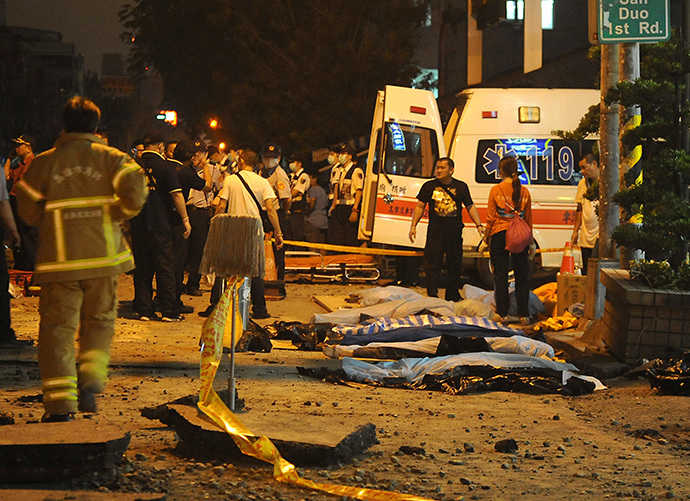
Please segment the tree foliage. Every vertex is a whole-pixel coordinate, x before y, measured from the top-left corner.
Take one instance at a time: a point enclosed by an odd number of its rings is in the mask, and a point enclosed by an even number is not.
[[[629,214],[641,214],[643,224],[624,223],[614,230],[613,237],[619,245],[644,250],[648,259],[662,260],[669,259],[672,269],[678,270],[686,257],[690,232],[690,204],[688,200],[688,186],[690,182],[690,154],[682,149],[683,129],[688,127],[690,115],[690,103],[683,97],[684,85],[682,81],[684,73],[690,72],[690,53],[681,40],[673,37],[670,41],[646,47],[641,66],[642,78],[632,82],[620,82],[606,97],[607,102],[618,102],[624,106],[640,106],[642,113],[641,125],[625,133],[622,138],[623,143],[630,148],[639,144],[643,149],[643,182],[625,189],[614,195],[613,200]]]
[[[163,78],[165,106],[174,107],[189,126],[201,123],[210,115],[219,116],[223,129],[234,143],[255,144],[272,139],[292,150],[309,150],[367,133],[370,126],[376,92],[387,84],[408,85],[419,72],[412,59],[418,31],[426,15],[428,1],[402,0],[250,0],[205,0],[201,3],[182,0],[137,0],[123,7],[120,17],[128,32],[122,36],[134,40],[130,60],[131,68],[143,75],[146,67],[154,67]]]

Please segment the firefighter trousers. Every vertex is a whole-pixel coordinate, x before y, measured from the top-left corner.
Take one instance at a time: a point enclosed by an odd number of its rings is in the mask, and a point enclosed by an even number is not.
[[[44,410],[48,414],[75,413],[78,407],[78,389],[101,393],[105,385],[110,357],[110,348],[117,312],[117,275],[76,281],[42,283],[39,302],[40,323],[38,349],[38,359],[42,382]],[[79,352],[77,357],[75,353],[75,336],[78,330]]]

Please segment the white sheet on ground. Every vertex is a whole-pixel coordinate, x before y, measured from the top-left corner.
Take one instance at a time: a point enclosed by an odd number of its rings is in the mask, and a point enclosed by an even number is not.
[[[339,325],[355,325],[359,323],[362,314],[374,318],[385,317],[398,318],[413,315],[425,310],[441,315],[450,316],[454,316],[455,312],[453,308],[454,303],[437,298],[431,298],[423,297],[418,295],[418,299],[411,300],[401,299],[375,304],[361,308],[337,310],[332,312],[321,314],[314,314],[311,319],[311,323],[318,323],[327,322]]]
[[[424,296],[413,290],[405,287],[393,286],[388,286],[386,287],[374,287],[361,292],[362,300],[361,302],[362,306],[369,306],[385,302],[397,300],[414,300],[423,298]]]
[[[440,374],[457,366],[489,366],[509,369],[532,368],[546,368],[558,371],[569,371],[576,372],[577,368],[571,364],[523,355],[498,353],[478,352],[441,357],[409,358],[391,362],[385,362],[371,363],[351,358],[345,358],[342,363],[343,369],[349,378],[358,382],[382,382],[384,378],[399,377],[410,383],[419,383],[426,374]]]
[[[458,302],[446,301],[442,299],[426,297],[410,289],[396,286],[388,287],[375,287],[360,292],[362,299],[360,308],[344,309],[322,314],[314,314],[311,318],[310,322],[327,322],[339,325],[355,325],[359,323],[362,314],[376,318],[382,317],[397,318],[413,315],[426,310],[439,315],[454,316],[471,316],[491,319],[495,316],[491,304],[474,297],[470,297]],[[483,294],[489,294],[485,290]]]

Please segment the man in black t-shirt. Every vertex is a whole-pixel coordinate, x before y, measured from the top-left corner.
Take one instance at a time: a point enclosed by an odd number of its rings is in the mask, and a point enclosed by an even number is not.
[[[445,253],[448,272],[445,300],[457,302],[460,298],[459,292],[462,260],[462,206],[463,204],[482,237],[484,229],[466,183],[453,178],[454,166],[452,159],[446,157],[438,160],[436,166],[436,179],[425,182],[417,196],[418,202],[415,209],[409,234],[410,241],[414,243],[416,236],[416,227],[423,215],[427,204],[429,208],[428,214],[429,220],[424,256],[428,296],[437,297],[443,263],[443,257]]]
[[[131,220],[132,249],[135,262],[134,279],[135,295],[133,304],[134,310],[140,320],[159,319],[155,312],[153,300],[153,276],[156,275],[158,305],[162,314],[160,321],[179,321],[185,319],[180,314],[180,307],[177,303],[174,270],[175,242],[174,233],[175,227],[183,226],[183,238],[188,238],[191,228],[175,167],[163,155],[165,141],[155,133],[148,133],[144,140],[145,149],[139,161],[147,176],[149,195],[140,214]]]

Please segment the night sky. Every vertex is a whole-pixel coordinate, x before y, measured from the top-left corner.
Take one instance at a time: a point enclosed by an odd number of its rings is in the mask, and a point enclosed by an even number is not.
[[[126,56],[128,51],[127,45],[119,40],[119,36],[124,30],[120,24],[117,14],[123,4],[128,2],[125,0],[6,0],[7,25],[51,30],[62,32],[64,42],[74,42],[77,52],[84,55],[85,69],[100,73],[101,57],[103,53],[121,53]]]

